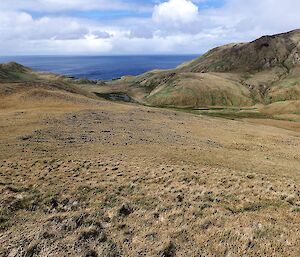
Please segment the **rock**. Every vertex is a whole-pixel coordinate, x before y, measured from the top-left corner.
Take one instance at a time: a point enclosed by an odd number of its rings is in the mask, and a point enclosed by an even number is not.
[[[123,204],[122,206],[118,211],[119,216],[126,216],[130,215],[133,211],[133,207],[132,209],[128,204]]]
[[[30,135],[24,135],[26,136],[21,136],[20,139],[24,141],[26,141],[32,139],[32,136]]]
[[[58,203],[56,199],[55,198],[51,198],[49,203],[52,209],[54,209],[58,207]]]
[[[178,202],[183,202],[184,199],[182,195],[178,195],[176,198]]]
[[[249,240],[246,246],[246,248],[253,248],[255,245],[255,243],[251,240]]]

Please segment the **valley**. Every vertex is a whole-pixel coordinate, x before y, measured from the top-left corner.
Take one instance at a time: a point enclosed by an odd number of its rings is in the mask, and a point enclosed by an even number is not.
[[[36,72],[17,63],[1,64],[0,72],[0,255],[9,257],[28,256],[106,256],[159,256],[163,257],[192,256],[298,256],[300,251],[300,115],[298,73],[299,67],[293,50],[291,55],[287,55],[282,43],[298,37],[299,31],[277,37],[263,38],[263,48],[280,44],[278,59],[285,57],[285,65],[278,67],[278,63],[266,61],[260,66],[251,66],[271,55],[272,51],[259,52],[256,59],[251,55],[241,71],[241,64],[232,52],[253,51],[253,44],[218,48],[191,63],[182,65],[174,71],[154,71],[135,77],[126,77],[113,81],[102,81],[76,80],[55,74]],[[288,66],[289,74],[282,73]],[[264,88],[259,81],[267,82]],[[221,64],[217,54],[223,57]],[[252,72],[258,68],[261,72]],[[276,82],[271,79],[276,75]]]

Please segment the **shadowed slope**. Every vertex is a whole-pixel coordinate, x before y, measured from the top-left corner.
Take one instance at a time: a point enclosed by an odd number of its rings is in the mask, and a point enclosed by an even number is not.
[[[296,30],[289,32],[271,36],[264,36],[252,42],[248,43],[232,44],[219,47],[213,49],[199,58],[191,62],[181,66],[180,69],[193,72],[252,72],[264,70],[276,67],[279,67],[285,69],[289,69],[300,63],[300,59],[299,55],[300,49],[300,30]]]

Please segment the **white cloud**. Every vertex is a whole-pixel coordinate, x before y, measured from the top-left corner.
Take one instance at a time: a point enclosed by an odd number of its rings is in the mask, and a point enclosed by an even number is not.
[[[178,33],[193,34],[197,33],[201,30],[200,21],[200,17],[199,13],[198,6],[189,0],[170,0],[157,5],[154,8],[152,16],[153,28],[156,32],[155,34],[164,37],[171,35],[178,35]]]
[[[198,7],[190,1],[188,0],[168,0],[170,1],[159,4],[154,7],[153,16],[152,16],[154,21],[158,23],[177,24],[186,24],[194,22],[198,19]]]
[[[69,17],[43,17],[38,19],[34,19],[30,14],[23,12],[0,12],[0,31],[2,40],[16,39],[31,40],[41,40],[57,38],[58,39],[76,39],[83,38],[87,34],[89,34],[89,25],[80,20]]]
[[[45,17],[34,19],[30,14],[23,12],[0,12],[0,54],[51,54],[76,53],[104,53],[108,52],[113,48],[110,39],[110,33],[101,28],[100,24],[96,24],[87,20],[69,17]]]
[[[69,10],[81,11],[86,10],[126,10],[132,8],[136,10],[143,6],[134,4],[127,4],[131,1],[108,0],[0,0],[0,54],[86,54],[138,54],[173,53],[177,54],[188,53],[201,53],[215,46],[231,42],[252,40],[262,35],[283,32],[300,27],[300,17],[298,8],[299,0],[285,0],[284,5],[278,0],[225,0],[225,5],[218,8],[198,8],[197,3],[204,1],[209,4],[209,0],[172,0],[164,1],[152,6],[152,15],[145,17],[130,17],[110,20],[106,19],[80,18],[71,15],[67,16],[60,15],[56,11]],[[37,18],[30,11],[47,11],[48,14]]]

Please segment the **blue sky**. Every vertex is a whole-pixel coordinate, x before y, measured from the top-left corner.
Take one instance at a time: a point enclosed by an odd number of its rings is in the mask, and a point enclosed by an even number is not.
[[[45,16],[52,16],[54,15],[78,17],[80,18],[83,17],[100,21],[104,19],[110,19],[110,20],[123,18],[138,17],[152,17],[153,6],[157,4],[165,1],[146,0],[142,0],[138,1],[134,0],[128,0],[123,2],[129,3],[129,8],[122,8],[115,10],[70,10],[56,10],[55,13],[45,10],[37,11],[33,11],[26,7],[19,9],[29,13],[35,18],[39,18]],[[212,0],[208,1],[195,1],[194,4],[198,6],[198,8],[202,9],[207,9],[221,7],[224,5],[224,0]],[[142,8],[130,8],[130,4],[133,6],[139,6]]]
[[[300,24],[300,17],[298,9],[299,0],[175,0],[70,0],[0,0],[0,54],[5,55],[73,54],[106,55],[133,54],[200,54],[216,46],[233,42],[249,41],[266,34],[273,34],[298,28]]]

